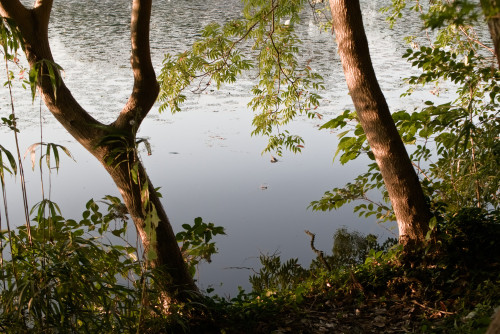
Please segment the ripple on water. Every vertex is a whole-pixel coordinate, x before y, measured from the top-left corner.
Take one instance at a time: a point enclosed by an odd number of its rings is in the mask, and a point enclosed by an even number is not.
[[[235,292],[237,285],[245,285],[248,272],[220,270],[232,266],[257,266],[255,259],[261,251],[272,252],[279,248],[285,259],[297,255],[305,263],[312,257],[307,237],[302,234],[305,227],[318,234],[317,248],[331,249],[331,235],[342,223],[369,233],[384,233],[374,224],[353,218],[350,208],[336,213],[312,213],[306,209],[309,202],[318,198],[324,191],[348,182],[359,170],[359,166],[344,168],[332,163],[337,137],[327,131],[317,131],[318,125],[347,108],[352,108],[332,33],[317,31],[310,16],[305,14],[298,32],[303,44],[300,61],[311,62],[310,66],[324,77],[327,89],[323,93],[323,104],[317,111],[325,116],[323,121],[302,118],[291,126],[291,132],[303,134],[306,148],[301,155],[284,154],[277,164],[270,164],[268,155],[260,156],[266,140],[257,136],[250,138],[252,113],[247,110],[253,73],[248,73],[235,85],[197,95],[189,93],[182,113],[172,116],[168,113],[158,114],[156,105],[141,129],[141,133],[152,137],[153,155],[143,158],[153,181],[162,186],[167,209],[176,229],[198,216],[227,228],[229,236],[217,240],[220,251],[211,265],[202,268],[201,284],[226,282],[218,292]],[[133,85],[129,61],[130,0],[67,0],[55,2],[49,31],[54,58],[65,70],[65,81],[77,100],[96,118],[106,123],[113,121],[126,102]],[[155,1],[151,21],[151,40],[152,58],[156,71],[160,69],[164,54],[183,52],[199,35],[200,29],[207,23],[240,17],[241,2],[237,0]],[[409,72],[409,66],[401,57],[404,51],[401,34],[407,34],[409,28],[390,30],[378,10],[382,1],[363,0],[362,7],[374,67],[392,110],[396,110],[419,99],[401,101],[400,96],[400,75]],[[57,185],[58,193],[64,194],[81,186],[80,180],[87,178],[97,181],[85,185],[85,190],[71,197],[71,203],[59,203],[80,210],[74,203],[109,193],[113,188],[109,181],[99,179],[103,168],[93,164],[76,144],[68,144],[77,152],[78,168],[69,168],[70,176],[59,176],[65,180]],[[37,128],[39,105],[30,103],[29,94],[16,85],[14,92],[21,128]],[[0,96],[1,115],[10,111],[9,97],[4,94]],[[44,110],[49,126],[56,128],[54,119]],[[24,4],[31,5],[33,0],[23,0]]]

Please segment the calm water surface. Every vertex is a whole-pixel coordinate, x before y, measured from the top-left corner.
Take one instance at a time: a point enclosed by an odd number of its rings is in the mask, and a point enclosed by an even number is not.
[[[200,95],[190,94],[181,114],[159,114],[155,105],[138,135],[148,137],[154,150],[151,156],[144,155],[143,159],[154,185],[161,186],[166,209],[177,232],[183,223],[192,223],[194,218],[200,216],[204,219],[226,227],[228,235],[216,239],[220,253],[215,256],[212,263],[201,267],[199,280],[203,288],[213,285],[219,293],[234,294],[239,286],[249,289],[247,278],[252,271],[235,267],[258,268],[258,253],[281,253],[283,258],[298,257],[304,265],[313,258],[305,228],[317,234],[317,247],[326,251],[331,250],[332,234],[343,225],[367,233],[375,233],[384,237],[393,236],[386,226],[378,226],[373,219],[363,220],[352,214],[350,208],[328,213],[317,213],[307,209],[310,201],[319,199],[324,191],[348,182],[361,171],[366,160],[345,166],[332,162],[337,142],[336,134],[318,130],[318,126],[346,108],[352,108],[331,33],[319,32],[311,18],[305,16],[301,30],[304,46],[303,59],[312,59],[312,67],[324,75],[328,89],[324,94],[323,105],[318,111],[326,117],[322,120],[300,119],[290,126],[290,131],[303,135],[306,148],[302,154],[285,153],[278,163],[271,164],[269,154],[260,155],[266,143],[264,138],[250,136],[252,113],[245,107],[251,98],[249,91],[251,81],[244,79],[234,86]],[[104,122],[112,122],[126,101],[132,86],[132,76],[129,66],[129,26],[130,0],[105,0],[83,1],[55,1],[50,29],[52,48],[56,60],[65,70],[65,80],[75,97],[96,118]],[[52,199],[59,203],[65,216],[77,218],[89,198],[99,199],[107,194],[119,195],[116,188],[100,165],[68,135],[42,106],[43,141],[61,143],[71,150],[77,162],[63,158],[61,170],[52,177]],[[158,71],[165,53],[176,53],[184,50],[194,41],[205,24],[238,17],[239,0],[154,1],[151,33],[153,61]],[[408,76],[410,68],[400,57],[405,48],[401,36],[409,31],[390,30],[379,12],[379,2],[362,1],[366,29],[377,74],[389,104],[393,110],[418,103],[418,98],[400,100],[402,76]],[[15,104],[21,127],[21,151],[40,139],[39,103],[29,104],[29,93],[16,89]],[[19,182],[12,180],[8,183],[10,212],[21,220]],[[31,205],[40,199],[39,174],[27,171],[28,185]],[[1,117],[9,114],[8,94],[2,89],[0,97]],[[0,140],[3,145],[13,150],[12,134],[2,129]],[[29,170],[29,158],[24,162]]]

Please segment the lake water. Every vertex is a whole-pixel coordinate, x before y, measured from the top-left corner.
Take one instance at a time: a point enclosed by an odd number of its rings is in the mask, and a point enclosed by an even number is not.
[[[303,154],[285,153],[278,163],[271,164],[269,154],[260,155],[267,141],[263,137],[250,137],[252,114],[246,106],[250,99],[251,82],[245,78],[236,85],[200,95],[189,94],[182,112],[174,115],[167,113],[159,114],[156,104],[138,134],[148,138],[154,151],[151,156],[143,155],[143,161],[155,186],[160,186],[166,209],[176,232],[183,223],[192,223],[196,216],[225,227],[228,236],[216,237],[219,252],[210,264],[200,266],[199,282],[203,289],[212,284],[219,293],[234,295],[239,285],[249,290],[248,276],[253,271],[241,267],[258,269],[258,254],[279,252],[283,258],[298,257],[301,263],[308,264],[314,256],[305,229],[317,234],[316,248],[331,251],[333,234],[341,225],[366,233],[375,233],[383,238],[394,235],[387,225],[377,225],[374,219],[359,219],[349,207],[333,212],[313,212],[307,208],[311,201],[319,199],[324,192],[351,181],[363,168],[364,160],[344,166],[332,161],[338,140],[335,133],[318,130],[318,126],[345,109],[352,108],[332,34],[318,31],[311,17],[305,17],[300,31],[304,44],[303,58],[312,60],[311,66],[325,77],[327,89],[323,94],[324,100],[318,112],[324,115],[323,121],[300,118],[289,127],[289,131],[302,135],[306,142]],[[65,81],[78,101],[96,118],[104,122],[112,122],[128,98],[133,83],[129,63],[129,26],[130,0],[104,0],[84,1],[55,1],[50,29],[54,58],[65,70]],[[100,199],[107,194],[118,195],[116,188],[104,170],[91,155],[78,146],[42,106],[43,141],[59,143],[69,148],[77,162],[63,158],[60,171],[51,177],[52,199],[59,203],[65,216],[78,218],[88,198]],[[154,1],[151,36],[153,61],[158,72],[164,54],[182,52],[193,42],[202,27],[209,22],[238,17],[240,3],[236,0]],[[401,39],[410,31],[403,29],[390,30],[379,10],[381,1],[362,1],[363,13],[374,65],[382,88],[392,110],[419,104],[419,96],[401,101],[401,78],[410,74],[410,66],[400,58],[406,48]],[[39,103],[30,104],[29,92],[15,89],[15,105],[21,131],[21,151],[40,139]],[[18,181],[11,179],[8,184],[10,215],[22,222],[21,199]],[[40,199],[39,174],[30,171],[29,158],[25,160],[30,206]],[[3,118],[10,112],[8,91],[0,90],[0,113]],[[1,127],[0,143],[13,151],[13,135]]]

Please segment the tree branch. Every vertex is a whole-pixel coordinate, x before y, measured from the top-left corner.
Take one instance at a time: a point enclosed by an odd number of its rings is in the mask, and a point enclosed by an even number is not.
[[[131,62],[134,78],[134,87],[127,103],[116,120],[112,125],[122,130],[129,130],[135,133],[142,121],[146,116],[155,102],[159,92],[159,87],[151,60],[149,38],[150,29],[149,28],[152,4],[152,0],[133,0],[131,19],[131,45],[132,49]]]
[[[24,50],[31,69],[36,69],[38,73],[37,87],[48,109],[73,137],[102,163],[113,179],[122,194],[124,201],[141,237],[145,250],[152,246],[158,258],[153,261],[153,265],[165,271],[171,279],[171,284],[161,287],[170,296],[185,301],[198,291],[185,263],[175,238],[174,233],[155,189],[149,179],[135,151],[130,154],[128,143],[104,143],[105,135],[117,133],[133,141],[135,132],[155,101],[159,90],[149,53],[149,23],[152,0],[134,0],[132,14],[132,57],[131,61],[135,80],[132,94],[127,104],[115,123],[123,127],[106,126],[95,119],[80,106],[64,83],[59,73],[55,68],[48,37],[48,26],[53,0],[37,0],[34,7],[28,10],[16,0],[0,0],[0,13],[8,15],[17,23],[24,41]],[[149,187],[149,200],[156,210],[156,216],[159,220],[155,229],[157,243],[144,228],[147,217],[144,212],[142,187],[132,182],[130,164],[117,163],[109,164],[107,158],[114,148],[121,149],[126,153],[118,153],[130,163],[137,163],[141,182],[146,181]],[[19,25],[19,18],[28,21],[23,26]]]
[[[17,0],[0,0],[0,14],[13,19],[18,26],[23,37],[26,56],[31,68],[41,68],[37,83],[40,94],[49,110],[56,118],[79,142],[96,156],[103,154],[94,148],[96,139],[104,133],[100,123],[87,113],[76,101],[58,73],[55,73],[56,78],[49,78],[47,65],[54,62],[48,38],[48,27],[53,0],[37,0],[33,8],[29,9],[24,6]],[[45,62],[43,66],[39,67],[41,61]],[[54,86],[54,80],[58,84]]]
[[[4,17],[11,18],[15,20],[23,16],[29,15],[28,14],[28,9],[22,5],[20,1],[18,0],[0,0],[0,14]]]
[[[25,29],[31,26],[29,10],[24,6],[23,6],[19,0],[0,0],[0,16],[13,19],[19,25],[20,29],[24,28]]]
[[[323,251],[318,250],[315,246],[314,244],[315,240],[315,234],[307,230],[303,231],[312,238],[310,243],[311,249],[315,252],[317,256],[320,261],[328,271],[332,271],[331,267],[327,261],[325,260]]]

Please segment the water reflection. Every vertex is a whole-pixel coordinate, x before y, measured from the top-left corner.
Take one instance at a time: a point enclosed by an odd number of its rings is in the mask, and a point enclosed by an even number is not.
[[[287,154],[273,165],[267,156],[261,156],[260,152],[265,146],[265,139],[250,137],[252,116],[245,106],[250,99],[249,88],[252,83],[245,78],[236,85],[201,95],[189,95],[181,113],[176,115],[159,114],[153,109],[138,135],[149,137],[153,147],[153,156],[143,158],[154,185],[161,186],[167,211],[177,231],[182,223],[191,223],[196,216],[226,227],[228,236],[217,239],[220,252],[209,266],[201,266],[201,286],[225,282],[216,292],[235,292],[238,284],[248,288],[248,271],[223,269],[236,266],[257,267],[259,253],[279,250],[284,258],[297,257],[305,264],[313,258],[304,229],[308,229],[318,234],[317,246],[325,249],[331,242],[330,237],[339,226],[346,224],[365,233],[385,234],[385,230],[375,225],[373,220],[364,221],[354,216],[348,207],[332,213],[314,213],[307,210],[309,202],[320,197],[324,191],[344,184],[356,175],[360,166],[343,167],[331,164],[337,141],[336,135],[316,129],[324,121],[304,119],[292,125],[289,131],[302,134],[306,142],[306,150],[300,155]],[[129,63],[129,38],[130,0],[97,0],[87,1],[67,0],[55,2],[50,27],[51,42],[55,59],[65,70],[65,80],[77,100],[95,117],[104,122],[112,122],[128,98],[133,83]],[[241,5],[238,0],[155,1],[151,22],[152,58],[158,71],[165,52],[176,53],[184,50],[194,41],[205,24],[238,17]],[[43,140],[68,145],[79,164],[64,160],[57,177],[52,177],[52,199],[60,204],[66,216],[79,215],[83,204],[91,197],[98,199],[106,194],[119,195],[100,165],[70,138],[46,110],[42,110],[46,125]],[[392,111],[413,103],[419,99],[401,102],[399,96],[402,92],[399,79],[411,68],[400,57],[405,47],[401,44],[401,30],[390,31],[378,10],[382,1],[362,1],[367,33],[377,74]],[[312,17],[305,16],[300,35],[304,43],[303,60],[313,59],[311,65],[325,77],[327,89],[322,107],[317,110],[327,118],[351,106],[334,42],[330,33],[321,32],[314,27]],[[18,88],[15,92],[16,106],[20,119],[22,151],[39,138],[38,124],[39,106],[30,104],[28,93]],[[27,173],[31,204],[39,198],[39,176],[34,173]],[[22,212],[15,209],[20,195],[15,192],[19,185],[12,180],[9,184],[11,212]],[[8,97],[3,90],[0,97],[2,118],[9,110]],[[11,149],[11,134],[2,132],[0,138]]]
[[[317,254],[317,258],[312,261],[309,267],[314,273],[317,269],[337,272],[343,269],[348,269],[355,265],[363,264],[371,252],[386,252],[397,243],[397,239],[393,238],[388,239],[381,244],[376,235],[372,234],[365,235],[356,231],[351,231],[346,227],[342,227],[337,230],[333,236],[333,247],[330,255],[326,255],[315,247],[315,234],[308,231],[305,232],[311,237],[311,245],[312,251]],[[311,277],[311,273],[307,270],[308,266],[301,266],[297,259],[282,259],[280,254],[275,253],[273,254],[260,254],[259,259],[262,266],[256,274],[251,275],[250,280],[252,286],[252,290],[260,294],[265,293],[283,291],[294,291],[300,283]]]

